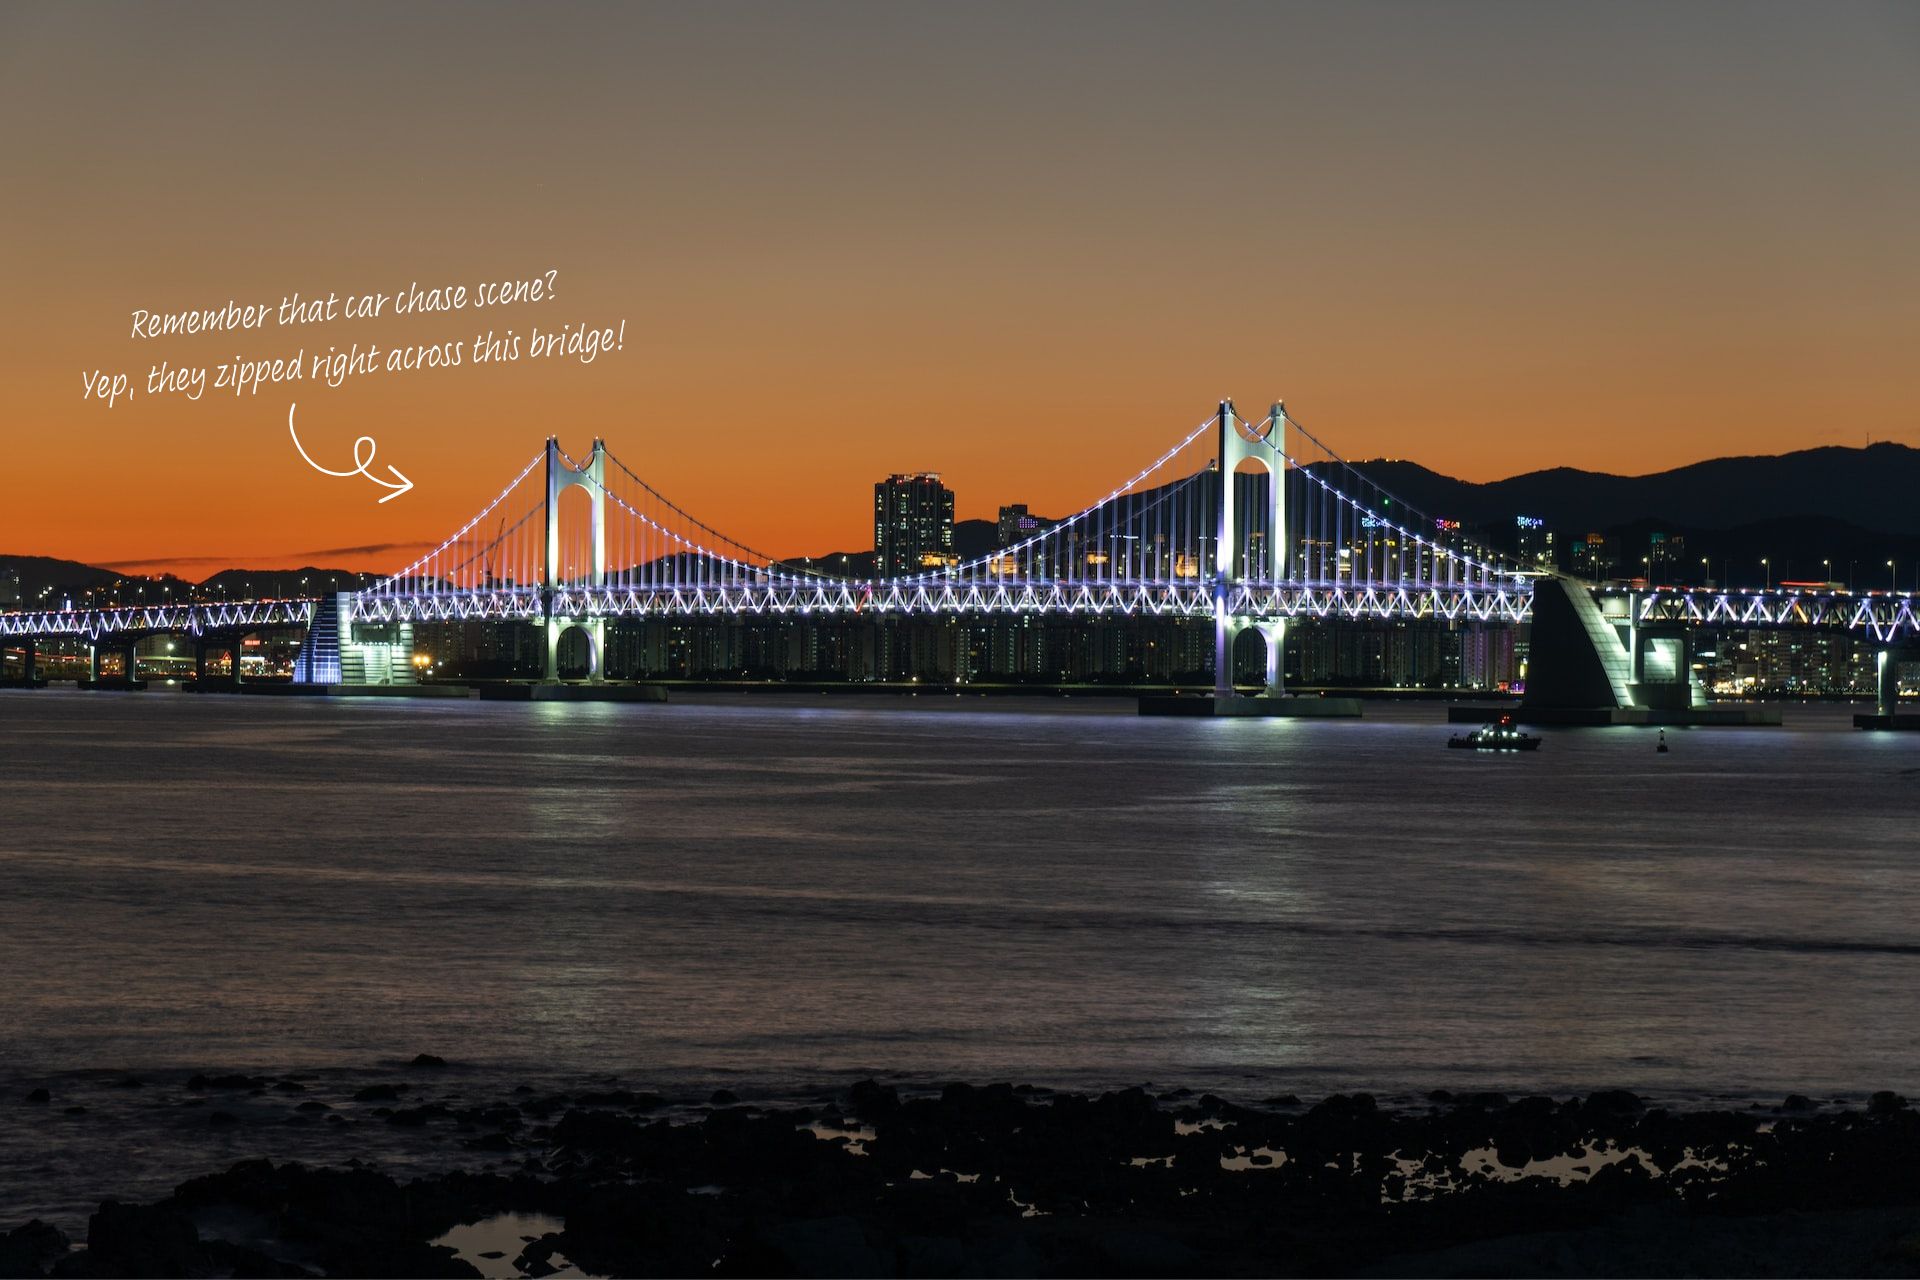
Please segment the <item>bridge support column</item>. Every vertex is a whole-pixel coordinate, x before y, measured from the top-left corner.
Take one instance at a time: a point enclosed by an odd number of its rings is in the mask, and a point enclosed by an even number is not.
[[[1276,584],[1283,580],[1288,562],[1286,500],[1285,412],[1283,402],[1275,402],[1266,421],[1252,424],[1238,418],[1231,399],[1220,402],[1218,413],[1218,456],[1220,492],[1214,554],[1215,660],[1215,698],[1234,696],[1233,651],[1236,637],[1249,626],[1259,629],[1268,644],[1265,697],[1284,694],[1281,672],[1285,620],[1231,615],[1233,587],[1247,582]],[[1268,532],[1257,551],[1250,545],[1242,549],[1237,511],[1238,499],[1235,477],[1241,463],[1251,460],[1266,468],[1268,483],[1260,523]]]
[[[1285,695],[1283,666],[1286,624],[1282,618],[1257,624],[1266,644],[1266,683],[1262,696],[1280,697]]]
[[[88,660],[89,682],[93,684],[98,684],[100,677],[100,667],[101,647],[97,639],[88,642]]]
[[[1215,685],[1214,692],[1216,697],[1229,697],[1235,693],[1232,661],[1234,642],[1238,634],[1238,626],[1225,615],[1225,602],[1216,598],[1215,631]]]
[[[586,461],[577,469],[564,462],[555,437],[548,437],[546,461],[546,532],[543,607],[547,641],[544,680],[550,684],[559,681],[557,657],[560,637],[569,625],[579,625],[586,633],[592,650],[589,660],[589,679],[595,683],[603,682],[604,618],[591,616],[579,622],[555,617],[553,603],[561,585],[560,542],[560,495],[567,487],[580,486],[588,491],[591,513],[591,560],[585,585],[597,591],[606,585],[606,529],[605,450],[603,440],[596,438]],[[589,610],[597,608],[589,592]]]
[[[1896,713],[1898,696],[1898,666],[1896,650],[1882,649],[1876,653],[1877,710],[1881,716],[1891,717]]]
[[[230,650],[231,658],[228,682],[231,687],[237,689],[243,684],[242,673],[242,656],[245,636],[235,636]]]
[[[31,637],[24,639],[22,648],[23,660],[22,674],[24,683],[30,686],[35,683],[37,674],[37,654],[36,641]]]
[[[123,677],[130,684],[137,682],[137,640],[130,640],[125,643],[123,651]]]
[[[593,683],[605,682],[605,619],[594,618],[578,623],[549,618],[546,624],[546,652],[545,681],[551,683],[558,682],[558,650],[562,636],[570,628],[578,627],[588,640],[589,650],[587,679]]]
[[[194,639],[194,677],[196,690],[202,690],[206,688],[208,646],[205,638],[197,635]]]

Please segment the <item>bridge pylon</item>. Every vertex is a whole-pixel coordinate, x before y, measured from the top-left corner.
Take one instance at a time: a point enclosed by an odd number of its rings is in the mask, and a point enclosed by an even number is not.
[[[588,458],[577,468],[570,464],[559,448],[557,437],[550,436],[546,443],[545,546],[542,612],[546,641],[544,681],[558,683],[558,652],[561,637],[569,627],[578,627],[589,639],[589,679],[596,684],[604,681],[605,619],[597,615],[582,619],[556,614],[554,604],[562,585],[560,529],[560,496],[566,489],[577,486],[586,490],[591,503],[591,556],[586,587],[605,588],[607,577],[606,550],[607,533],[605,475],[606,450],[602,439],[595,437]]]
[[[1261,696],[1278,697],[1284,693],[1282,671],[1285,634],[1285,618],[1232,612],[1235,586],[1251,581],[1282,582],[1290,550],[1287,544],[1285,455],[1285,412],[1283,402],[1274,402],[1266,419],[1256,423],[1239,418],[1230,398],[1220,402],[1218,412],[1220,491],[1213,580],[1215,628],[1215,697],[1230,697],[1235,693],[1232,656],[1236,638],[1248,628],[1258,629],[1266,642],[1266,685]],[[1242,550],[1236,527],[1238,498],[1234,477],[1240,464],[1254,460],[1269,470],[1264,513],[1266,537]]]

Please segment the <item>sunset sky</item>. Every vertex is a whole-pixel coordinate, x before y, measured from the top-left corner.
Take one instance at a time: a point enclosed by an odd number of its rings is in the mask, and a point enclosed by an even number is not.
[[[1058,514],[1103,494],[1230,396],[1256,410],[1277,397],[1349,457],[1400,456],[1477,480],[1560,464],[1637,474],[1716,455],[1920,437],[1920,14],[1912,4],[1553,4],[405,6],[0,7],[0,344],[0,550],[205,574],[231,564],[392,568],[465,521],[555,432],[576,453],[595,436],[682,506],[748,543],[792,555],[870,545],[871,483],[893,469],[941,470],[970,518],[1016,500]],[[144,395],[148,367],[451,339],[625,320],[625,347],[591,363],[525,361],[185,399]],[[555,271],[556,298],[520,308],[188,338],[132,339],[129,313],[531,277]],[[360,433],[418,486],[390,504],[365,480],[321,477],[296,454],[285,429],[291,400],[315,460],[343,468]],[[81,397],[83,372],[127,372],[138,394],[112,408]]]

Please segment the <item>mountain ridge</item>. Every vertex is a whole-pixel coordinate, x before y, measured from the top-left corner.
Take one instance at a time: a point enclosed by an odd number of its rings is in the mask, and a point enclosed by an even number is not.
[[[1827,445],[1775,455],[1729,455],[1636,476],[1559,466],[1484,482],[1460,480],[1404,459],[1354,461],[1353,467],[1402,502],[1427,513],[1505,532],[1517,515],[1539,516],[1565,540],[1597,532],[1663,527],[1690,536],[1693,553],[1726,554],[1744,531],[1758,537],[1771,528],[1781,535],[1767,549],[1784,554],[1797,538],[1824,557],[1869,559],[1889,551],[1910,556],[1907,542],[1920,537],[1920,449],[1886,440],[1861,447]],[[48,586],[81,587],[141,577],[55,557],[0,554],[0,567],[20,570],[24,603]],[[369,575],[358,571],[307,566],[298,568],[218,571],[194,586],[260,578],[360,579]],[[955,550],[965,559],[985,553],[995,545],[995,522],[979,518],[955,521]],[[871,565],[871,548],[810,557],[814,565],[843,564],[850,573]],[[791,554],[783,562],[800,565],[808,558]],[[1881,537],[1898,539],[1900,545],[1881,547]],[[165,574],[152,582],[183,582]]]

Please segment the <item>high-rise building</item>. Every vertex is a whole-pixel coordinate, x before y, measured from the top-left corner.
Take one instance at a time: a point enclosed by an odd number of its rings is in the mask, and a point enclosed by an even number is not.
[[[1539,517],[1521,515],[1515,517],[1517,532],[1517,548],[1520,561],[1527,566],[1551,570],[1556,567],[1556,551],[1553,531],[1547,528],[1545,520]]]
[[[1030,514],[1026,503],[1000,506],[997,529],[997,544],[1001,549],[1023,541],[1043,530],[1047,522]]]
[[[954,540],[954,493],[940,482],[938,473],[895,474],[874,486],[875,572],[882,577],[917,573],[924,569],[943,567],[953,562]]]
[[[1616,560],[1613,547],[1604,535],[1597,533],[1588,533],[1583,541],[1576,541],[1573,548],[1572,567],[1575,573],[1598,580],[1607,577],[1611,572]]]

